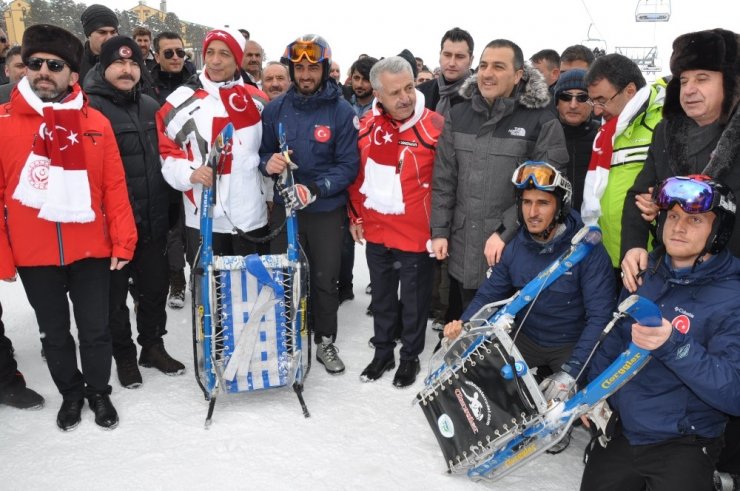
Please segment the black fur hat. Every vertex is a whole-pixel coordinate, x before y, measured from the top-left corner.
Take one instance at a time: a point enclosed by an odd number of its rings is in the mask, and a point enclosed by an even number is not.
[[[46,24],[36,24],[29,27],[25,30],[23,35],[21,56],[24,63],[35,54],[43,52],[56,55],[68,63],[73,72],[79,72],[84,49],[80,40],[71,33],[57,26]]]
[[[726,122],[739,97],[738,77],[740,76],[740,58],[737,53],[740,49],[740,36],[734,32],[718,28],[711,30],[699,31],[682,35],[674,40],[670,66],[673,77],[667,87],[664,109],[664,116],[668,117],[685,113],[680,105],[680,77],[683,72],[689,70],[705,70],[721,72],[723,76],[724,98],[720,120]]]

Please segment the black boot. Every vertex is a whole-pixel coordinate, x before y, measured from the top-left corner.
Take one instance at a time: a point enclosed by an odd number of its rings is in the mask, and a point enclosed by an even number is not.
[[[113,429],[117,426],[119,421],[117,412],[110,399],[109,395],[105,394],[94,394],[88,397],[88,401],[91,409],[95,414],[95,420],[96,424],[105,429]]]
[[[131,356],[123,356],[116,358],[116,365],[118,378],[120,383],[124,388],[133,389],[140,387],[142,383],[142,377],[137,364],[135,351]]]
[[[420,366],[418,358],[411,360],[401,360],[393,380],[393,384],[395,387],[402,388],[412,385],[416,380],[416,376],[420,371]]]
[[[57,426],[63,431],[68,431],[72,430],[78,426],[81,420],[81,412],[84,405],[84,399],[78,400],[64,400],[59,410],[57,417]]]
[[[170,356],[165,349],[163,343],[159,343],[142,349],[139,361],[139,365],[149,368],[156,368],[166,374],[171,376],[184,374],[185,370],[184,365]]]
[[[362,371],[360,378],[362,382],[370,382],[379,379],[385,372],[395,368],[395,362],[392,357],[385,360],[374,358],[368,366]]]
[[[168,307],[175,309],[180,309],[184,308],[185,298],[186,281],[183,269],[181,269],[174,271],[170,271],[169,277],[170,283],[170,288],[168,300]]]
[[[0,404],[8,405],[9,406],[20,409],[39,409],[43,407],[44,403],[44,398],[34,391],[24,386],[20,387],[14,388],[9,388],[0,393]]]

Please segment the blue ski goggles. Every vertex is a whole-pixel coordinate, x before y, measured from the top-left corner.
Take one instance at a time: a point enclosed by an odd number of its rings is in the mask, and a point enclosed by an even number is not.
[[[658,207],[663,210],[669,210],[677,203],[684,212],[690,214],[696,214],[705,213],[719,208],[734,214],[737,206],[713,186],[709,177],[701,175],[692,175],[685,177],[671,177],[662,182],[654,191],[653,198]]]
[[[562,186],[563,177],[554,167],[545,162],[528,161],[520,165],[514,172],[511,181],[517,189],[526,189],[533,186],[537,189],[551,192]]]

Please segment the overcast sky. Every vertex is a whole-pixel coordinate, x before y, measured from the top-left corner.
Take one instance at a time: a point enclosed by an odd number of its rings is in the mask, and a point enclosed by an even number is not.
[[[166,7],[182,19],[216,27],[226,24],[249,30],[253,39],[261,43],[269,60],[278,59],[287,44],[303,33],[317,33],[327,39],[344,73],[361,52],[377,57],[394,55],[405,48],[422,57],[430,68],[437,66],[440,40],[444,31],[456,26],[468,30],[475,40],[475,66],[485,44],[496,38],[508,38],[520,45],[526,57],[543,48],[552,48],[561,52],[565,47],[585,41],[592,19],[595,25],[591,30],[591,37],[605,39],[610,53],[617,46],[658,46],[658,55],[667,74],[672,40],[682,33],[718,27],[740,32],[740,17],[736,1],[730,0],[674,0],[670,2],[672,15],[668,23],[636,23],[634,19],[637,0],[526,0],[504,1],[499,0],[438,2],[434,0],[420,1],[377,0],[355,2],[351,1],[319,0],[313,2],[290,0],[243,3],[225,0],[169,0]],[[110,7],[121,10],[131,8],[138,3],[134,0],[97,0]],[[149,6],[160,8],[160,1],[146,0]]]

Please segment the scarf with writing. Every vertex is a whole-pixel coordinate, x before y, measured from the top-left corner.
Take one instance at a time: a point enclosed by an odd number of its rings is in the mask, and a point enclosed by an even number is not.
[[[83,223],[95,221],[95,214],[91,206],[91,194],[83,147],[80,120],[84,97],[79,85],[75,84],[72,91],[61,103],[44,103],[33,91],[27,78],[23,78],[17,86],[21,95],[31,108],[39,114],[43,119],[38,131],[34,136],[34,143],[21,171],[19,182],[13,194],[13,198],[30,207],[39,209],[39,218],[54,222],[70,222]]]
[[[416,102],[413,115],[402,123],[394,120],[383,110],[376,98],[373,103],[373,127],[369,136],[369,150],[364,169],[364,179],[359,191],[366,196],[364,206],[384,214],[403,214],[405,210],[401,180],[404,157],[407,148],[399,144],[399,135],[414,126],[422,117],[424,110],[424,95],[416,90]]]

